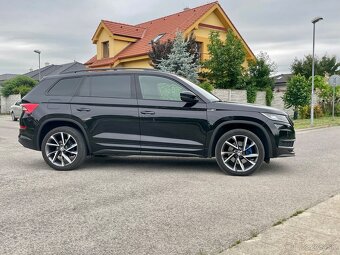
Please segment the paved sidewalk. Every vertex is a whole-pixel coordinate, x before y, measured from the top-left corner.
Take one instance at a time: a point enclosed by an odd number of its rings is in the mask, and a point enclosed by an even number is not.
[[[319,254],[336,255],[340,254],[340,194],[339,194],[313,207],[298,215],[293,217],[282,223],[265,231],[252,239],[241,243],[221,253],[220,255],[236,255],[243,254],[250,255],[254,254],[258,255],[271,254],[279,255],[288,254]]]

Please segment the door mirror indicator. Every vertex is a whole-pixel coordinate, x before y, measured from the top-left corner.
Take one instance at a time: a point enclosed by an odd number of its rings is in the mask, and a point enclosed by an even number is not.
[[[199,101],[197,97],[193,92],[189,91],[184,91],[180,93],[180,97],[182,101],[189,103],[197,103]]]

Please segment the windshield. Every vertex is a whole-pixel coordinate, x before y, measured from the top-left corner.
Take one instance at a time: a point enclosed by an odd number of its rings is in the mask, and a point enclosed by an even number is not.
[[[183,81],[194,87],[195,89],[196,90],[201,94],[207,99],[211,102],[221,101],[221,100],[212,94],[205,90],[200,87],[192,82],[180,76],[176,76],[179,78]]]

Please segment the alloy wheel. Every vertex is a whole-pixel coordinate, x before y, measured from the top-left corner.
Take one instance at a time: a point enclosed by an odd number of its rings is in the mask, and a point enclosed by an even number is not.
[[[47,157],[50,161],[53,164],[57,166],[62,166],[63,167],[73,163],[76,158],[78,154],[78,145],[75,138],[71,135],[67,133],[63,132],[59,132],[50,136],[46,143],[45,148],[45,152]]]
[[[245,172],[251,170],[255,166],[257,161],[259,157],[259,150],[257,144],[251,139],[247,136],[243,135],[234,135],[226,140],[223,145],[221,149],[221,153],[222,159],[224,163],[228,169],[234,172]]]

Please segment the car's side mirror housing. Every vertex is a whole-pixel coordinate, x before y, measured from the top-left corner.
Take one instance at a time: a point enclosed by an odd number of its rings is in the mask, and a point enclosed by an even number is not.
[[[189,103],[197,103],[199,101],[197,97],[193,92],[189,91],[184,91],[180,93],[180,97],[182,101]]]

